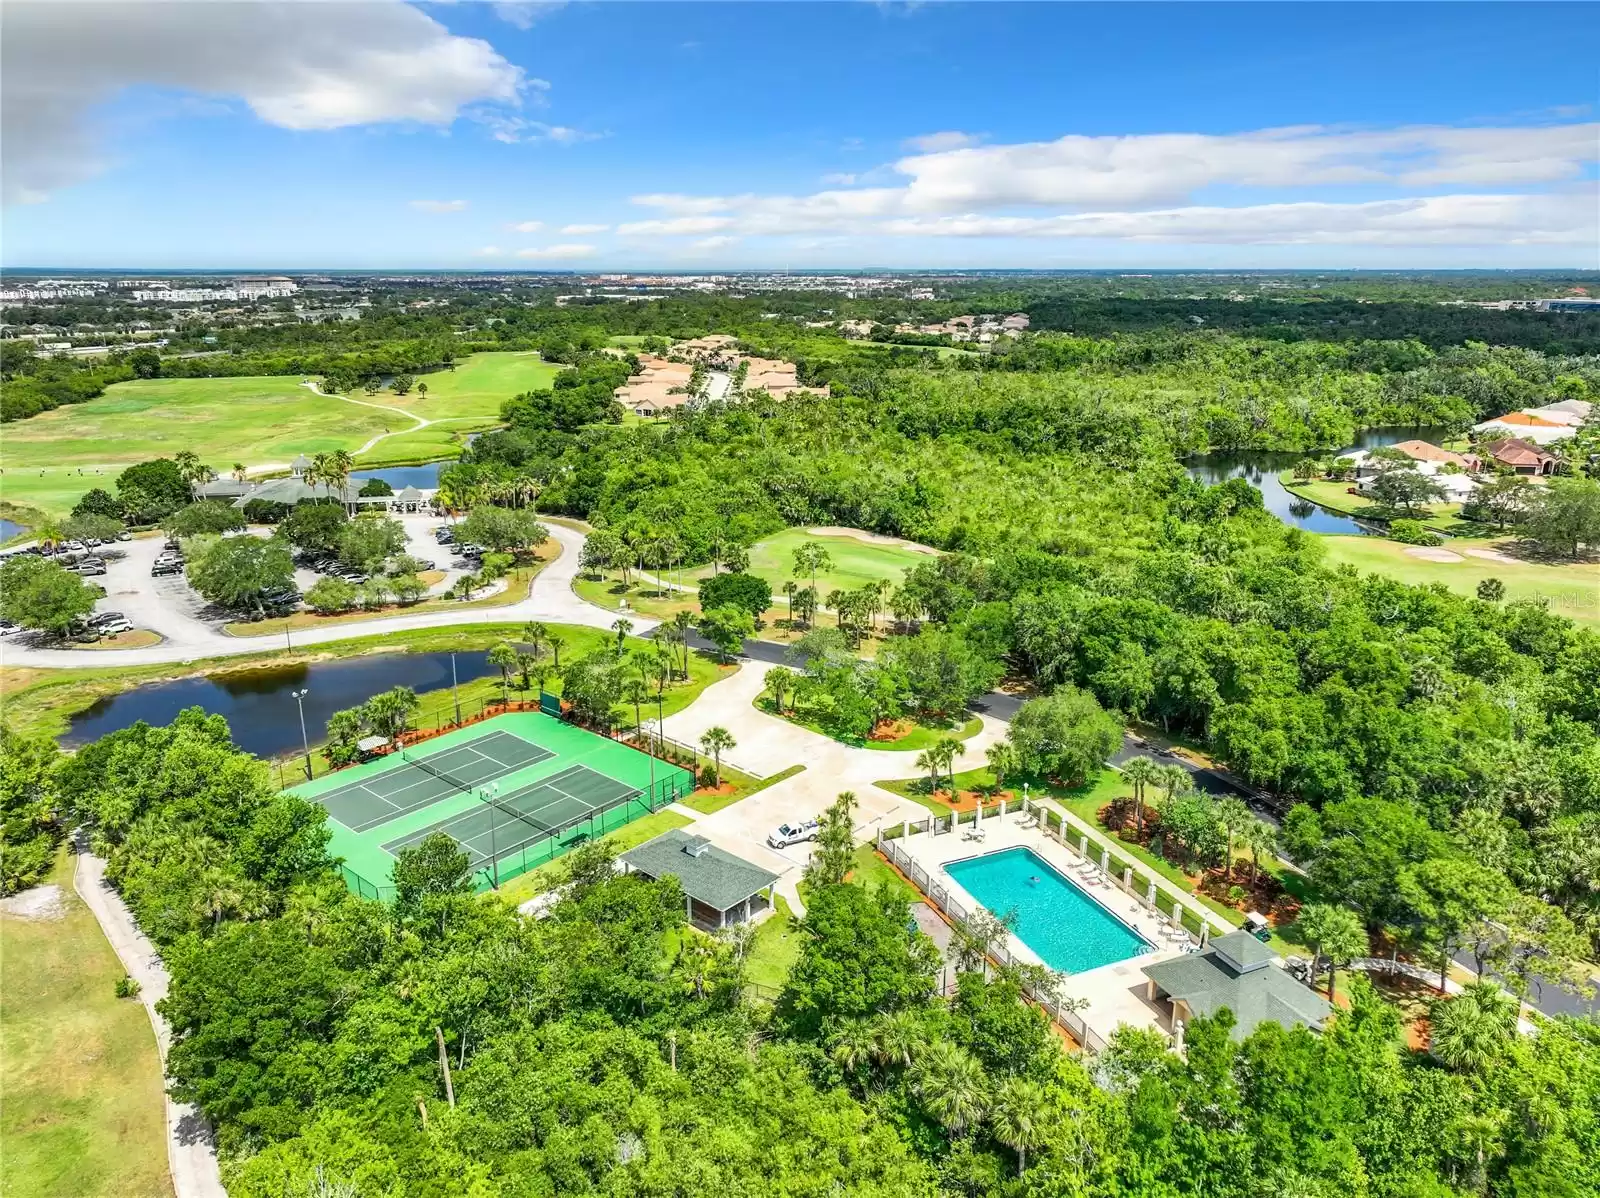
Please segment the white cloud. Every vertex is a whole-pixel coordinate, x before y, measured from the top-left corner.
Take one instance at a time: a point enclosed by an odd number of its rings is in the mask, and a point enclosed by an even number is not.
[[[485,246],[473,251],[473,255],[477,257],[499,257],[503,256],[504,252],[500,247],[494,246]]]
[[[51,191],[83,181],[110,165],[90,126],[91,110],[134,86],[149,86],[215,97],[239,97],[261,121],[292,130],[323,130],[387,121],[449,125],[469,103],[516,105],[527,83],[522,71],[480,39],[456,36],[421,11],[397,0],[364,0],[358,3],[251,2],[183,4],[146,0],[68,3],[16,0],[6,5],[0,76],[7,199],[40,199]]]
[[[1554,195],[1459,195],[1349,203],[1306,202],[1226,207],[1192,207],[1131,212],[1076,213],[1049,217],[984,216],[980,215],[905,218],[884,223],[879,232],[901,236],[1094,238],[1156,243],[1328,245],[1569,245],[1595,242],[1596,195],[1591,189]]]
[[[907,148],[925,153],[935,153],[961,149],[979,144],[980,137],[957,131],[943,131],[909,138],[903,143]]]
[[[699,239],[690,244],[691,249],[699,251],[712,251],[730,246],[738,243],[741,239],[735,236],[718,235]]]
[[[713,233],[732,228],[736,223],[734,218],[726,216],[681,216],[675,218],[624,223],[617,226],[617,234],[624,236],[649,235],[662,235],[677,236]]]
[[[854,184],[857,180],[858,175],[850,173],[831,173],[822,175],[820,181],[826,185],[848,186]]]
[[[494,139],[509,144],[549,142],[565,145],[570,145],[605,138],[607,133],[581,130],[570,126],[555,125],[500,112],[474,113],[475,119],[488,126]]]
[[[1469,245],[1593,245],[1600,241],[1600,211],[1593,184],[1580,178],[1600,156],[1600,123],[1514,128],[1411,127],[1391,130],[1278,129],[1228,136],[1184,134],[1064,138],[1048,143],[951,149],[907,157],[893,165],[903,185],[822,190],[808,195],[636,195],[631,202],[662,215],[620,226],[618,232],[663,235],[874,236],[1069,238],[1232,244]],[[1283,194],[1315,186],[1321,192],[1359,186],[1360,200],[1282,201]],[[1205,189],[1225,189],[1242,197],[1234,207],[1206,202]],[[1450,189],[1496,189],[1490,194],[1450,194]],[[1251,188],[1272,193],[1252,200]]]
[[[519,29],[528,30],[539,20],[565,6],[565,0],[499,0],[491,6],[496,16]]]
[[[566,260],[583,258],[593,255],[596,251],[596,246],[585,244],[556,244],[544,247],[520,249],[516,253],[517,258],[545,260]]]
[[[564,235],[588,235],[607,232],[611,226],[604,224],[580,224],[564,225],[559,231]]]
[[[1161,134],[1108,137],[1068,136],[1049,142],[954,149],[907,157],[894,166],[911,180],[904,193],[905,208],[917,212],[946,212],[1013,205],[1157,207],[1186,200],[1206,186],[1291,187],[1388,184],[1412,188],[1450,184],[1479,186],[1541,183],[1580,177],[1585,163],[1596,159],[1600,123],[1514,128],[1463,128],[1420,126],[1378,131],[1348,131],[1314,127],[1271,129],[1235,135]]]
[[[513,231],[521,233],[530,233],[538,231],[544,227],[543,222],[535,220],[519,222],[510,224],[508,228]]]
[[[435,200],[419,199],[409,201],[409,206],[415,210],[435,214],[442,214],[463,211],[469,206],[467,201],[463,199],[443,200]]]

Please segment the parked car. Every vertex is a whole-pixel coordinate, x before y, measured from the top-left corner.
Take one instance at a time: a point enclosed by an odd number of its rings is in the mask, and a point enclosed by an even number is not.
[[[106,574],[106,565],[101,559],[89,558],[76,564],[73,570],[81,576],[97,576]]]
[[[16,634],[22,631],[21,626],[8,622],[0,621],[0,637],[9,636]]]
[[[182,574],[184,566],[182,561],[170,558],[159,558],[152,564],[151,573],[152,577],[178,574]]]
[[[133,540],[132,533],[126,530],[120,531],[122,532],[117,533],[115,539],[120,542],[127,542]]]
[[[779,825],[768,837],[767,842],[770,847],[780,849],[795,843],[816,840],[820,829],[819,820],[811,819],[795,824],[784,823]]]

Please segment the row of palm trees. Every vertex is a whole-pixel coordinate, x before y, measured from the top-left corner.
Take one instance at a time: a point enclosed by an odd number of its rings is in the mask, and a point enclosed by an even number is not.
[[[960,1140],[986,1125],[992,1138],[1017,1153],[1019,1173],[1026,1172],[1028,1153],[1050,1141],[1058,1133],[1057,1118],[1041,1085],[1017,1076],[994,1082],[971,1051],[947,1039],[930,1037],[925,1021],[914,1011],[899,1011],[847,1023],[830,1040],[830,1055],[837,1066],[861,1087],[876,1090],[897,1074],[903,1077],[922,1110],[951,1136]]]
[[[541,481],[526,474],[502,472],[483,472],[454,469],[441,473],[437,497],[442,505],[456,511],[464,511],[486,504],[519,508],[535,507],[543,488]]]

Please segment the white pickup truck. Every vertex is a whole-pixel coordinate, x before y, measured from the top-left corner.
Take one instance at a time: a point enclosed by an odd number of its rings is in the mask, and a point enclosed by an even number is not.
[[[768,846],[777,849],[781,849],[795,843],[816,840],[819,830],[819,821],[812,819],[796,824],[780,824],[767,838]]]

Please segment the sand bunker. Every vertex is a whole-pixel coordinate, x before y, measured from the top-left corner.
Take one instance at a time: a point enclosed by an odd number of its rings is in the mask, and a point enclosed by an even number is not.
[[[940,552],[932,547],[904,539],[869,532],[853,528],[829,526],[806,528],[807,533],[817,536],[833,536],[850,538],[867,543],[899,547],[915,552],[936,555]]]
[[[0,914],[22,919],[51,921],[61,919],[65,913],[64,895],[60,886],[52,884],[34,887],[0,901]]]
[[[1497,550],[1476,548],[1465,550],[1466,554],[1473,557],[1508,564],[1517,564],[1517,559]]]
[[[1462,556],[1456,553],[1445,549],[1426,547],[1409,547],[1404,550],[1405,555],[1433,562],[1446,563],[1460,562],[1464,560]]]

